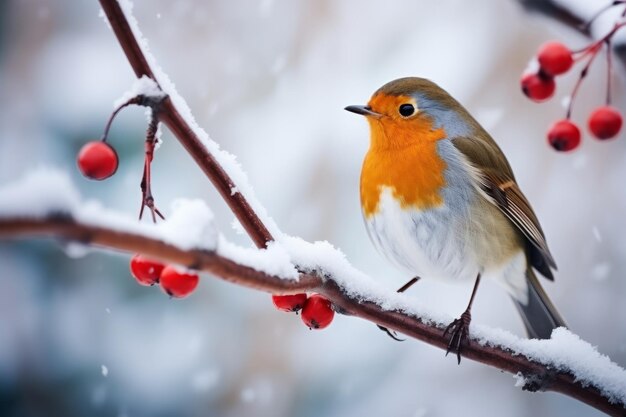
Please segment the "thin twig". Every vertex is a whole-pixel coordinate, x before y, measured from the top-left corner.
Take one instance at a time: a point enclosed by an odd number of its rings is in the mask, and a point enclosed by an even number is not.
[[[586,77],[588,73],[590,67],[598,54],[601,45],[596,45],[594,49],[590,51],[591,55],[583,68],[575,85],[570,96],[570,98],[567,109],[566,118],[568,121],[571,117],[574,102],[577,94],[583,81]]]
[[[157,134],[159,126],[159,111],[155,108],[151,108],[150,121],[146,132],[144,166],[142,179],[140,186],[142,194],[142,200],[139,215],[139,220],[141,220],[143,215],[144,209],[146,206],[150,211],[153,222],[156,223],[156,218],[157,214],[162,220],[166,219],[156,206],[152,193],[151,182],[151,164],[153,160],[155,147],[157,142]]]
[[[119,112],[126,107],[130,105],[137,104],[141,103],[142,97],[140,96],[136,96],[119,105],[118,107],[114,109],[107,122],[101,139],[105,143],[108,138],[108,136],[112,123]]]
[[[607,59],[607,81],[606,102],[606,106],[610,106],[612,101],[611,90],[612,68],[612,47],[611,38],[609,38],[605,41],[607,49],[606,53]]]

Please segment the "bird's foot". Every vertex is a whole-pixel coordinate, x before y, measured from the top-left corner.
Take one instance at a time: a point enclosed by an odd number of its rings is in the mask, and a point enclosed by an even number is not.
[[[461,316],[460,318],[454,320],[445,330],[443,334],[444,337],[450,334],[450,338],[447,347],[446,356],[451,352],[456,353],[458,364],[461,362],[461,353],[463,346],[467,344],[469,340],[469,325],[471,321],[471,314],[469,310],[466,310]]]

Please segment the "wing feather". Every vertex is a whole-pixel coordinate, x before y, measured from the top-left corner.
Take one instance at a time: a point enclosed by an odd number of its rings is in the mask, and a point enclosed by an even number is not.
[[[532,245],[538,249],[545,258],[549,266],[556,269],[556,264],[548,248],[544,233],[535,214],[526,198],[518,186],[515,182],[495,173],[487,171],[483,171],[484,183],[484,191],[489,195],[498,194],[498,198],[493,198],[500,209],[522,232]]]
[[[475,170],[480,188],[492,203],[496,205],[522,233],[527,240],[531,264],[540,272],[549,279],[554,279],[550,268],[556,269],[556,264],[547,244],[544,233],[536,216],[530,204],[515,181],[514,175],[506,159],[497,145],[483,130],[480,138],[469,138],[465,137],[455,138],[452,142],[467,158],[469,162]]]

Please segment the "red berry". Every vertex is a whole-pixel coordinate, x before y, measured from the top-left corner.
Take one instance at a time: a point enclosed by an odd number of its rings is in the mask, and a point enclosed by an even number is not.
[[[130,269],[133,276],[140,285],[151,286],[158,282],[162,271],[165,265],[138,254],[133,256],[130,262]]]
[[[545,44],[539,49],[538,58],[541,70],[547,74],[552,76],[556,76],[567,72],[572,66],[574,61],[573,60],[571,51],[566,46],[559,42],[552,41]]]
[[[536,102],[544,101],[552,96],[556,87],[554,79],[550,76],[540,73],[536,74],[530,73],[523,76],[521,80],[521,87],[523,92],[527,97]]]
[[[279,310],[287,312],[296,312],[302,309],[307,299],[307,294],[303,293],[291,295],[272,295],[272,300],[276,308]]]
[[[603,140],[615,137],[620,131],[623,122],[622,117],[618,110],[610,106],[604,106],[596,109],[591,115],[588,122],[589,129],[596,138]]]
[[[332,322],[334,315],[334,311],[331,304],[327,299],[320,295],[314,294],[307,299],[302,310],[301,317],[303,321],[309,328],[316,329],[322,329],[328,326]]]
[[[78,166],[82,174],[86,177],[96,180],[103,180],[113,175],[116,171],[118,167],[118,156],[114,149],[109,145],[102,141],[91,141],[84,145],[79,152],[77,159]]]
[[[568,120],[559,120],[550,129],[548,133],[548,140],[551,146],[558,151],[571,151],[579,146],[581,139],[581,134],[579,129],[575,124]]]
[[[199,281],[199,277],[196,273],[182,272],[170,265],[169,265],[162,270],[159,282],[163,290],[172,297],[179,298],[187,297],[197,286]]]

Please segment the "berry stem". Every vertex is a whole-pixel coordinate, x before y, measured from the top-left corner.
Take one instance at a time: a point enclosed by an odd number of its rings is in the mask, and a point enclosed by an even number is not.
[[[572,54],[582,54],[575,60],[581,60],[589,54],[595,52],[597,48],[599,48],[601,44],[612,38],[615,33],[620,29],[626,25],[626,20],[621,22],[615,23],[614,27],[606,34],[601,38],[593,42],[587,46],[581,49],[572,51]],[[623,17],[626,17],[626,8],[624,11]]]
[[[151,192],[151,163],[153,159],[155,145],[156,143],[156,134],[158,130],[159,122],[157,111],[152,108],[149,125],[146,132],[145,149],[144,169],[141,184],[142,198],[142,202],[139,215],[139,220],[141,220],[143,215],[144,209],[146,206],[150,210],[153,222],[156,223],[156,214],[163,220],[166,220],[154,203],[154,199]]]
[[[141,95],[132,98],[128,100],[120,105],[113,111],[108,120],[105,127],[101,140],[104,142],[106,142],[113,121],[119,112],[126,107],[130,105],[139,104],[142,102],[143,98]]]
[[[582,70],[578,79],[572,91],[568,105],[566,116],[566,119],[569,120],[571,116],[573,105],[575,98],[584,79],[587,75],[589,69],[594,60],[597,55],[600,48],[596,47],[590,52],[591,56]]]
[[[607,82],[606,101],[606,105],[609,106],[611,105],[611,89],[612,67],[612,49],[611,40],[609,37],[605,42],[607,49]]]

